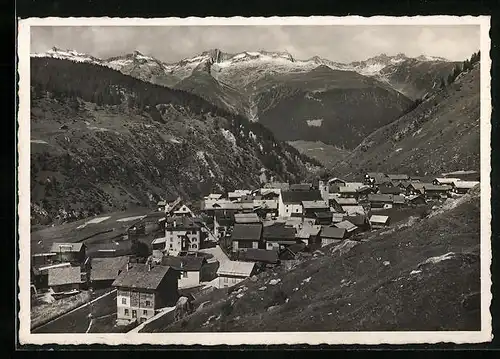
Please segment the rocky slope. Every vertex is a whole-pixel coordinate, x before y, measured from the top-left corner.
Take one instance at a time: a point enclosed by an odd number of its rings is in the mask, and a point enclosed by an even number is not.
[[[442,173],[447,171],[462,170],[479,170],[480,162],[480,96],[479,83],[480,77],[479,62],[471,71],[461,74],[454,82],[443,89],[436,92],[422,103],[415,109],[394,122],[379,129],[369,136],[348,156],[334,167],[333,172],[340,175],[357,175],[367,171],[407,172],[421,175]]]
[[[275,139],[271,132],[261,125],[224,111],[191,94],[150,84],[101,66],[58,59],[33,58],[31,66],[32,73],[31,136],[31,171],[32,223],[72,219],[133,206],[151,206],[167,195],[180,195],[193,199],[212,191],[233,190],[237,188],[258,186],[262,167],[277,179],[297,181],[317,165],[292,147]]]
[[[367,234],[362,242],[346,240],[342,245],[325,247],[313,257],[305,259],[293,269],[264,273],[247,280],[230,289],[229,294],[223,288],[198,299],[196,304],[205,303],[189,316],[175,323],[156,321],[145,327],[143,332],[176,332],[325,331],[477,331],[481,328],[480,307],[480,223],[479,188],[472,194],[447,204],[443,212],[431,213],[427,219],[412,218],[389,229]]]

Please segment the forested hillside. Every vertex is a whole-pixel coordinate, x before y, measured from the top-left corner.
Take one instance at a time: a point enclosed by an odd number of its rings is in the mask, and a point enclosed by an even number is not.
[[[309,159],[287,144],[276,141],[272,133],[261,125],[220,109],[192,94],[147,83],[102,66],[56,59],[32,58],[31,148],[32,219],[34,223],[74,219],[106,211],[126,208],[131,205],[151,206],[167,195],[180,195],[193,200],[213,190],[220,191],[233,190],[242,186],[251,187],[258,186],[262,167],[269,175],[281,180],[298,181],[310,170],[318,167],[318,163]]]

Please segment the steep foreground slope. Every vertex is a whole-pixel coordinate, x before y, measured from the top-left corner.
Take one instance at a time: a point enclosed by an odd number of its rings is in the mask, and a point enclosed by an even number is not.
[[[480,231],[479,187],[471,194],[447,205],[448,209],[424,219],[413,219],[390,230],[369,233],[363,242],[348,241],[338,247],[324,247],[321,254],[306,260],[288,272],[281,270],[274,273],[264,273],[246,280],[230,290],[229,296],[225,290],[218,290],[198,300],[205,303],[203,307],[184,319],[172,324],[162,324],[160,319],[143,329],[152,332],[201,331],[395,331],[480,330],[480,259],[479,255]]]
[[[479,63],[469,72],[463,73],[451,84],[429,97],[415,109],[397,120],[381,128],[370,135],[348,156],[334,167],[333,172],[344,175],[357,175],[367,171],[395,171],[402,172],[407,171],[411,173],[424,175],[464,169],[479,170],[480,160],[480,92],[479,83],[480,77]]]
[[[50,222],[56,219],[68,220],[134,206],[151,206],[166,196],[182,195],[187,199],[196,199],[210,191],[234,190],[238,187],[253,187],[258,185],[262,167],[268,174],[282,180],[298,181],[317,164],[287,144],[276,141],[271,133],[261,125],[223,111],[194,95],[149,84],[101,66],[54,59],[33,58],[32,62],[31,145],[31,169],[32,223]]]

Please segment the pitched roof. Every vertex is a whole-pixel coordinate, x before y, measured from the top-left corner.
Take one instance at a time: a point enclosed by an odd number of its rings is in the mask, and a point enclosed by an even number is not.
[[[325,209],[329,208],[329,206],[327,202],[323,200],[317,200],[315,201],[302,201],[302,206],[306,209]]]
[[[321,219],[331,219],[332,217],[332,212],[330,211],[325,211],[323,212],[315,212],[314,214],[316,218]]]
[[[393,196],[393,203],[398,204],[404,204],[405,202],[405,197],[400,195],[397,195]]]
[[[84,245],[83,242],[75,243],[57,243],[57,242],[52,244],[51,248],[51,252],[57,253],[62,252],[80,252],[80,251]]]
[[[388,174],[387,176],[391,181],[396,180],[408,180],[409,178],[410,177],[406,174]]]
[[[316,219],[304,217],[306,218],[296,217],[288,217],[284,222],[280,222],[282,223],[286,226],[291,227],[298,227],[304,225],[314,225]]]
[[[326,182],[329,184],[333,182],[341,182],[346,183],[346,181],[342,179],[335,177],[330,179]]]
[[[315,236],[318,235],[321,230],[321,226],[319,225],[306,225],[299,229],[296,234],[296,238],[307,239],[311,237],[311,236]]]
[[[121,272],[112,284],[112,286],[130,288],[147,289],[156,290],[171,268],[169,266],[157,265],[151,265],[151,270],[148,270],[148,264],[134,263],[129,265],[129,269]]]
[[[354,198],[343,198],[339,197],[337,198],[333,198],[334,201],[338,204],[342,206],[343,205],[357,205],[358,203],[358,201]]]
[[[317,190],[309,190],[305,191],[282,191],[282,197],[284,204],[300,204],[304,201],[309,201],[322,200],[321,193]]]
[[[231,236],[232,241],[242,241],[246,240],[251,241],[260,241],[262,234],[262,224],[247,224],[237,223],[234,227]]]
[[[260,220],[257,214],[255,213],[241,213],[243,214],[237,213],[239,214],[234,214],[235,223],[241,224],[242,223],[260,223]]]
[[[182,256],[163,256],[161,264],[164,266],[168,266],[172,268],[177,270],[188,271],[200,271],[206,261],[206,257]]]
[[[379,215],[372,215],[370,218],[370,222],[373,223],[386,224],[389,220],[389,216]]]
[[[264,188],[271,189],[279,189],[283,191],[288,191],[290,187],[288,183],[273,182],[271,183],[266,183],[264,186]]]
[[[331,227],[322,227],[320,234],[321,237],[327,238],[342,239],[344,238],[346,234],[346,230],[345,228]]]
[[[354,206],[342,206],[342,208],[346,213],[350,214],[354,213],[365,214],[365,210],[364,210],[363,206],[356,205]]]
[[[69,284],[82,283],[81,274],[81,268],[78,266],[73,267],[71,266],[66,266],[64,267],[52,268],[48,269],[48,285],[51,286],[62,285]]]
[[[368,201],[371,202],[392,202],[393,200],[393,195],[389,194],[369,194],[368,197]]]
[[[433,180],[441,184],[451,184],[455,182],[456,181],[460,181],[460,179],[459,178],[455,178],[449,177],[451,178],[436,178]]]
[[[346,232],[351,232],[358,228],[357,227],[357,226],[350,222],[346,220],[343,221],[335,224],[335,226],[338,228],[344,228],[348,231]]]
[[[124,269],[129,261],[128,256],[120,256],[118,257],[92,258],[91,263],[91,276],[90,278],[92,281],[116,279],[120,271]]]
[[[471,189],[480,183],[479,181],[455,181],[457,182],[453,182],[453,184],[456,188],[465,189]]]
[[[269,226],[265,226],[263,230],[263,238],[266,240],[278,239],[287,240],[295,240],[296,232],[295,228],[286,226],[284,223],[275,223]]]
[[[419,198],[423,198],[423,196],[421,195],[412,195],[407,197],[408,201],[412,201]]]
[[[200,228],[200,226],[199,221],[195,218],[176,216],[174,217],[168,217],[166,221],[166,228],[172,229],[174,228],[178,231],[194,229]]]
[[[221,261],[220,265],[217,271],[218,276],[225,275],[243,276],[247,277],[251,274],[254,268],[255,264],[254,262],[233,261],[229,260]]]
[[[423,186],[425,192],[426,191],[447,191],[451,190],[451,186],[445,185],[439,185],[427,184]]]
[[[338,223],[343,221],[344,215],[341,213],[333,213],[332,216],[332,222],[334,223]]]
[[[239,251],[239,259],[248,261],[268,263],[274,264],[278,262],[278,255],[277,251],[273,250],[259,249],[251,248],[250,248]]]

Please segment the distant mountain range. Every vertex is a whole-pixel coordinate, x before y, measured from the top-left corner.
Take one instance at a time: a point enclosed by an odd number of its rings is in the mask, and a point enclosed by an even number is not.
[[[412,100],[419,98],[432,91],[451,70],[455,64],[442,58],[423,56],[411,59],[403,54],[388,56],[384,54],[363,61],[346,64],[335,62],[316,56],[306,60],[297,60],[288,52],[251,51],[234,54],[226,53],[217,49],[206,51],[196,56],[169,64],[136,51],[132,53],[107,59],[101,59],[74,51],[55,48],[45,53],[32,55],[38,57],[50,57],[103,65],[148,82],[191,92],[228,111],[243,115],[253,121],[258,121],[271,130],[279,140],[290,141],[302,140],[309,141],[319,141],[342,148],[353,149],[371,132],[393,121],[412,104]]]

